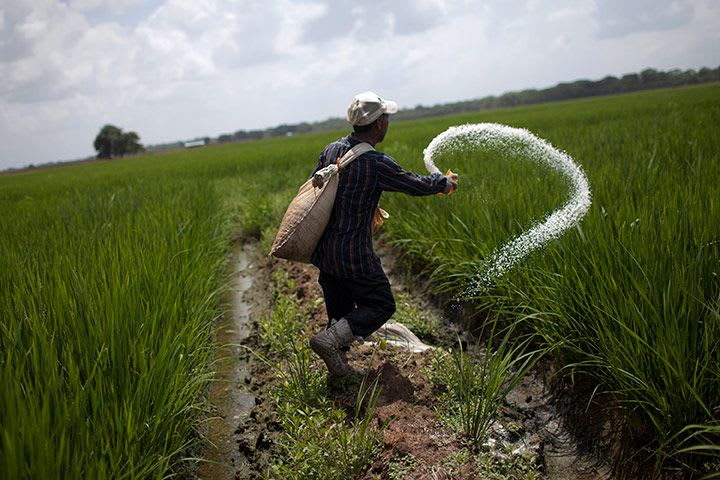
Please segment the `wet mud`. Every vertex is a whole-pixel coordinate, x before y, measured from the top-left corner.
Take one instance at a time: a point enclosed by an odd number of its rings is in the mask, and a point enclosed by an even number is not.
[[[248,290],[252,287],[254,278],[251,257],[253,247],[245,245],[237,248],[233,255],[231,287],[227,294],[229,308],[222,317],[218,326],[216,335],[215,378],[209,389],[209,399],[212,405],[211,415],[207,422],[207,446],[204,453],[205,462],[201,463],[198,469],[198,477],[210,480],[228,480],[238,478],[245,478],[251,467],[250,460],[238,447],[239,442],[237,426],[249,417],[255,405],[255,397],[250,388],[251,370],[248,351],[244,346],[251,333],[252,327],[250,319],[252,307],[247,297]]]

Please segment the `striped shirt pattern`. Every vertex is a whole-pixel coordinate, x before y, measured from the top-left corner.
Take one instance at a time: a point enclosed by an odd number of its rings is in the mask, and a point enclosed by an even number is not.
[[[400,192],[416,196],[436,194],[443,191],[447,181],[443,175],[437,173],[427,176],[421,176],[402,169],[393,158],[381,152],[371,151],[358,157],[346,167],[340,171],[337,194],[328,225],[316,248],[312,257],[312,263],[322,271],[343,278],[362,278],[382,271],[380,260],[374,252],[372,242],[372,224],[382,191]],[[311,176],[319,170],[335,162],[351,148],[360,142],[348,136],[328,145],[320,156]]]

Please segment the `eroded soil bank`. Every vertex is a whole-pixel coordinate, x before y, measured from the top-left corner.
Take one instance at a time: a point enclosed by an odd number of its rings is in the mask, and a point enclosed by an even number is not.
[[[421,353],[411,353],[390,345],[366,342],[350,351],[348,358],[353,366],[370,369],[369,378],[377,381],[381,389],[374,415],[377,425],[384,425],[381,451],[362,479],[416,479],[535,478],[565,480],[595,480],[610,478],[607,469],[587,452],[582,451],[568,433],[545,385],[544,372],[540,369],[527,377],[505,399],[500,418],[493,428],[486,456],[473,454],[463,442],[461,435],[440,418],[437,390],[430,379],[434,350]],[[232,320],[220,327],[217,343],[243,344],[224,349],[230,357],[218,364],[218,382],[213,384],[211,395],[218,417],[211,425],[209,438],[216,445],[207,450],[206,458],[216,463],[201,466],[199,477],[209,479],[262,478],[272,457],[277,454],[276,445],[281,432],[275,416],[272,389],[277,380],[276,373],[256,355],[248,355],[248,348],[262,355],[258,337],[258,320],[268,313],[273,272],[282,271],[293,280],[293,288],[283,293],[300,299],[312,312],[309,332],[316,332],[325,327],[326,319],[315,268],[266,258],[252,247],[244,246],[238,256]],[[438,331],[423,340],[440,348],[455,345],[459,335],[469,342],[469,338],[460,334],[455,325],[446,320],[438,309],[425,300],[429,298],[419,285],[407,286],[400,271],[396,273],[392,255],[388,250],[382,250],[383,262],[398,300],[440,325]],[[336,406],[351,411],[355,401],[354,391],[329,387],[327,394]],[[316,358],[315,368],[325,368]]]

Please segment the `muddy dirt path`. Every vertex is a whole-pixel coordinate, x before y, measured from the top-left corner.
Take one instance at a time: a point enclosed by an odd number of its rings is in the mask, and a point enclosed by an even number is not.
[[[260,478],[272,449],[273,436],[278,434],[268,389],[273,376],[239,344],[257,347],[255,331],[258,316],[266,309],[266,282],[274,268],[285,268],[299,285],[299,296],[314,304],[321,295],[317,283],[317,270],[312,266],[273,262],[261,258],[255,246],[238,247],[233,263],[232,308],[218,328],[217,343],[233,345],[218,349],[217,381],[211,386],[210,397],[215,409],[215,418],[210,421],[207,436],[214,445],[205,450],[204,457],[212,463],[204,463],[198,470],[199,478],[215,480]],[[390,422],[384,434],[382,452],[365,477],[369,479],[402,478],[476,478],[476,465],[463,465],[460,459],[450,472],[442,458],[462,457],[462,444],[457,436],[442,426],[434,410],[437,395],[425,373],[430,363],[431,352],[416,354],[391,350],[381,352],[367,343],[351,353],[350,358],[357,368],[370,366],[383,389],[377,415],[380,420]],[[607,470],[586,452],[582,452],[566,429],[544,382],[543,371],[528,376],[507,396],[503,410],[503,424],[518,426],[512,433],[499,423],[492,440],[512,450],[520,449],[536,460],[542,480],[606,480],[611,478]],[[387,248],[380,248],[379,252],[395,293],[410,298],[417,308],[441,318],[441,310],[428,301],[427,287],[408,277],[400,266],[396,266],[392,252]],[[419,464],[402,477],[388,476],[388,465],[405,457],[415,459]],[[312,329],[318,330],[325,324],[324,310],[321,304],[315,311]],[[441,320],[446,330],[456,328],[445,320]],[[342,404],[346,399],[338,397],[332,401]]]

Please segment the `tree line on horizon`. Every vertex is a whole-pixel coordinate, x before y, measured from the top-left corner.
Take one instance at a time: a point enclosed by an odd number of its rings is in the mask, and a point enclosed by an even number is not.
[[[615,94],[720,81],[720,66],[713,69],[705,67],[698,70],[690,69],[686,70],[676,69],[665,71],[649,68],[637,73],[629,73],[619,77],[607,76],[599,80],[578,80],[571,82],[563,82],[545,89],[530,89],[508,92],[498,96],[488,96],[477,99],[427,106],[421,105],[408,109],[403,109],[393,116],[395,120],[407,120],[526,105],[589,97]],[[225,143],[332,130],[347,128],[347,123],[344,118],[337,117],[317,122],[304,122],[296,124],[283,124],[265,129],[239,130],[233,133],[220,134],[217,138],[199,137],[208,143]],[[147,146],[148,151],[157,151],[184,147],[182,141],[164,144]]]
[[[403,109],[393,116],[395,120],[405,120],[462,113],[579,98],[614,94],[686,85],[720,81],[720,66],[714,69],[705,67],[698,70],[684,70],[676,69],[664,71],[649,68],[637,73],[629,73],[621,77],[607,76],[599,80],[578,80],[571,82],[564,82],[545,89],[530,89],[508,92],[498,96],[487,96],[479,99],[427,106],[419,105],[410,109]],[[239,130],[231,134],[223,134],[217,137],[216,141],[221,143],[320,131],[345,128],[348,123],[342,118],[331,118],[324,121],[311,123],[285,124],[262,130]]]
[[[558,101],[587,97],[608,95],[663,88],[720,81],[720,66],[714,69],[704,68],[697,70],[690,69],[685,71],[678,69],[663,71],[652,69],[646,69],[639,73],[630,73],[621,77],[607,76],[599,80],[578,80],[571,82],[564,82],[545,89],[530,89],[508,92],[499,96],[489,96],[478,99],[426,107],[419,105],[412,109],[399,111],[395,118],[400,120],[453,114]]]

